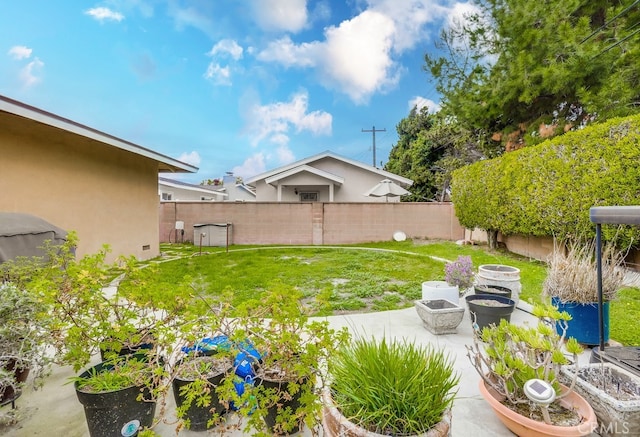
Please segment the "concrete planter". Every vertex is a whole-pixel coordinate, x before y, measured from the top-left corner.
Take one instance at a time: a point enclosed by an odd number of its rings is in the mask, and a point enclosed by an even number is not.
[[[464,313],[464,308],[454,303],[444,299],[434,299],[430,300],[415,301],[415,308],[424,325],[427,330],[436,335],[456,333],[456,329],[462,320]]]
[[[601,370],[608,373],[608,377],[601,376],[602,380],[614,380],[616,391],[620,387],[633,390],[635,386],[635,398],[629,395],[619,397],[628,399],[618,399],[600,387],[595,386],[580,376],[577,378],[574,390],[587,400],[594,410],[599,422],[597,431],[602,437],[640,435],[640,377],[611,363],[592,363],[580,368],[590,370]],[[568,381],[574,377],[574,367],[566,366],[561,369],[563,381]]]

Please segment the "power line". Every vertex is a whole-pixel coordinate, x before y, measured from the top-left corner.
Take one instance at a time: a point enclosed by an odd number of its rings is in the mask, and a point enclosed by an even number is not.
[[[630,38],[636,34],[640,32],[640,29],[637,29],[636,31],[627,36],[621,40],[613,44],[606,48],[598,54],[593,57],[592,59],[594,59],[610,50],[611,49],[619,45]]]
[[[637,4],[640,3],[640,0],[635,0],[631,5],[626,8],[617,15],[610,20],[594,31],[580,42],[580,44],[582,44],[590,39],[598,33],[600,32],[610,24],[626,13]]]
[[[376,142],[375,138],[376,132],[386,132],[386,128],[377,130],[376,129],[374,125],[371,130],[367,130],[363,129],[362,130],[363,133],[368,132],[372,132],[373,142],[373,166],[376,167]]]

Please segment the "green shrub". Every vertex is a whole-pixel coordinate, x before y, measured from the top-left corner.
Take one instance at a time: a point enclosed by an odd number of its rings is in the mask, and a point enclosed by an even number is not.
[[[499,231],[505,234],[519,234],[539,236],[554,236],[564,239],[577,235],[588,238],[594,235],[594,227],[589,218],[589,209],[593,206],[618,205],[634,205],[640,196],[640,146],[640,115],[613,119],[556,137],[537,145],[506,154],[499,158],[478,162],[454,171],[452,183],[452,197],[460,223],[467,228]],[[603,227],[603,235],[606,240],[617,238],[620,246],[627,246],[632,239],[637,241],[640,231],[630,227],[618,232],[614,227]]]
[[[406,341],[370,340],[360,338],[341,349],[328,366],[332,377],[331,392],[334,402],[342,414],[356,424],[373,432],[389,435],[421,434],[431,428],[442,419],[444,412],[451,407],[456,393],[455,389],[460,377],[454,373],[451,359],[441,351],[434,350],[431,346],[421,347]]]

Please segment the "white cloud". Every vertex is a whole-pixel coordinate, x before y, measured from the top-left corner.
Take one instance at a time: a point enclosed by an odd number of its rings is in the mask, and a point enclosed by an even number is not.
[[[282,145],[277,148],[276,153],[278,158],[279,164],[280,165],[285,165],[295,161],[295,157],[293,153],[289,148],[287,145]]]
[[[324,34],[324,40],[295,42],[287,35],[269,43],[257,56],[259,60],[279,63],[287,67],[310,68],[316,69],[323,85],[328,88],[336,89],[349,96],[351,100],[358,104],[366,103],[373,94],[387,91],[396,86],[404,68],[398,64],[399,55],[430,39],[432,34],[429,25],[445,19],[452,9],[442,5],[443,0],[361,0],[356,4],[363,7],[363,11],[354,17],[335,26],[326,27]],[[318,9],[319,17],[327,13],[329,7],[324,5]]]
[[[429,99],[419,96],[415,96],[408,102],[408,106],[409,110],[413,109],[415,106],[419,112],[423,107],[427,107],[430,113],[434,113],[438,112],[441,108],[439,104]]]
[[[181,8],[177,1],[170,1],[168,6],[169,14],[173,19],[176,27],[178,30],[182,30],[186,27],[193,27],[201,31],[207,35],[212,36],[215,34],[215,28],[211,19],[208,17],[213,15],[211,8],[215,7],[215,2],[198,2],[196,5],[184,8]]]
[[[401,52],[415,46],[418,42],[423,41],[429,38],[429,33],[425,26],[442,19],[448,12],[448,8],[442,5],[443,0],[368,0],[367,2],[371,10],[377,12],[382,13],[394,22],[396,26],[393,36],[393,49],[397,52]]]
[[[242,58],[243,54],[243,49],[235,40],[229,39],[223,39],[214,45],[211,50],[207,54],[210,56],[214,56],[218,54],[229,54],[234,60],[238,60]]]
[[[292,128],[297,132],[308,131],[315,135],[330,135],[332,127],[332,118],[331,114],[321,111],[308,112],[308,93],[300,92],[293,96],[289,102],[281,102],[265,105],[256,104],[251,105],[246,118],[248,122],[247,130],[252,138],[252,145],[256,146],[260,142],[266,139],[271,142],[281,145],[287,144],[289,140],[289,132]]]
[[[14,46],[8,51],[8,55],[17,60],[27,59],[31,56],[32,52],[32,49],[25,46]]]
[[[342,22],[339,27],[330,27],[325,31],[326,41],[322,70],[323,82],[328,87],[336,87],[347,95],[356,103],[365,103],[373,93],[395,85],[399,79],[395,62],[391,58],[392,41],[395,30],[395,24],[385,15],[370,11],[366,11],[350,20]]]
[[[24,67],[20,70],[19,77],[24,87],[28,88],[34,86],[42,81],[41,72],[45,64],[36,57]]]
[[[258,53],[257,58],[263,61],[279,63],[287,67],[314,67],[318,62],[318,58],[324,48],[320,42],[304,43],[297,45],[293,42],[289,36],[285,36],[277,40],[270,42],[265,49]]]
[[[306,4],[307,0],[252,0],[253,14],[257,24],[264,30],[273,31],[283,31],[296,33],[305,28],[307,24],[308,16]]]
[[[242,177],[243,179],[247,179],[254,176],[262,173],[266,171],[265,158],[264,153],[260,152],[251,156],[244,161],[242,165],[234,167],[232,171],[234,175]]]
[[[204,75],[205,78],[211,80],[214,84],[224,86],[232,86],[230,67],[221,67],[218,63],[211,62],[208,66],[206,71]]]
[[[195,166],[199,166],[201,161],[201,157],[197,151],[191,151],[193,152],[186,153],[182,153],[177,159],[182,162]]]
[[[125,18],[123,14],[117,12],[105,7],[95,7],[85,11],[85,14],[90,16],[101,22],[108,20],[120,22]]]

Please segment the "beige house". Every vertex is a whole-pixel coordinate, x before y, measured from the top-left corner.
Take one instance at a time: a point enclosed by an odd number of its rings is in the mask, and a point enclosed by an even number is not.
[[[327,151],[276,169],[255,176],[245,181],[247,185],[254,187],[257,201],[272,201],[295,202],[299,201],[338,202],[399,202],[401,197],[372,197],[365,194],[384,179],[388,179],[401,187],[406,188],[414,184],[411,180],[358,161],[342,157],[331,152]]]
[[[77,231],[79,238],[78,256],[96,252],[105,242],[111,246],[110,261],[119,255],[133,255],[140,259],[148,259],[159,255],[158,173],[197,172],[197,168],[127,141],[0,95],[0,154],[3,165],[0,174],[0,211],[32,214],[68,231]]]

